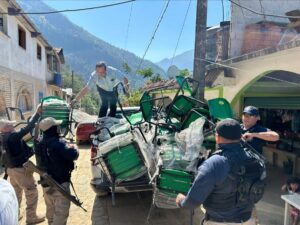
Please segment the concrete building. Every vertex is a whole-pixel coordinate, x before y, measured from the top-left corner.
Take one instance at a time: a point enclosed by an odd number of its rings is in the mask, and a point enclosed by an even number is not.
[[[274,23],[286,24],[290,21],[286,18],[273,17],[260,15],[255,14],[234,4],[231,4],[231,21],[229,49],[229,58],[237,57],[242,55],[242,47],[244,43],[244,38],[246,30],[248,25],[255,24],[265,21],[270,21]],[[267,14],[284,15],[288,12],[299,8],[299,2],[294,0],[263,0],[259,1],[240,0],[235,2],[245,7],[260,13]],[[263,34],[267,34],[266,30]]]
[[[36,107],[40,99],[48,95],[56,95],[61,96],[61,89],[59,86],[61,82],[60,69],[60,64],[65,62],[62,49],[54,49],[39,32],[30,20],[26,15],[15,15],[1,14],[1,12],[5,13],[9,10],[18,11],[22,11],[15,1],[4,0],[0,2],[0,91],[0,117],[6,117],[5,107],[18,107],[26,114],[30,114],[32,110]]]
[[[298,61],[300,54],[299,20],[295,18],[281,18],[256,15],[233,4],[231,10],[231,21],[229,51],[229,59],[221,61],[217,64],[211,64],[207,66],[206,83],[207,88],[205,92],[206,99],[210,99],[218,97],[226,98],[230,103],[235,112],[235,118],[241,118],[241,113],[244,106],[251,105],[259,107],[263,125],[277,131],[281,135],[280,142],[264,147],[264,155],[269,162],[274,165],[284,169],[290,173],[296,174],[300,174],[300,87],[300,65]],[[278,15],[291,15],[300,16],[299,3],[292,0],[280,1],[280,4],[275,1],[264,0],[262,1],[255,1],[239,0],[239,4],[254,11]]]

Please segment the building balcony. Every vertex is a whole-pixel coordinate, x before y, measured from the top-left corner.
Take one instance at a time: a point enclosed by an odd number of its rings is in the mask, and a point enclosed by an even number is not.
[[[62,86],[62,75],[60,73],[52,72],[54,73],[48,72],[46,78],[47,84],[54,85],[60,87]]]

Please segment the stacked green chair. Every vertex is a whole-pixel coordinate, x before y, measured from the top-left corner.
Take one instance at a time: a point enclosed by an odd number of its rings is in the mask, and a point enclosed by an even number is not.
[[[201,117],[209,118],[210,115],[208,110],[203,108],[197,108],[190,110],[190,111],[183,122],[181,128],[181,130],[183,130],[189,127],[190,124],[194,121]]]
[[[179,150],[175,142],[171,142],[163,146],[161,146],[164,150],[160,152],[160,158],[162,162],[158,169],[158,174],[154,183],[153,201],[156,207],[169,209],[178,208],[175,203],[175,200],[178,193],[186,194],[191,186],[193,182],[195,177],[195,173],[191,171],[187,171],[186,168],[190,162],[183,159],[183,154]]]
[[[57,120],[62,120],[61,129],[64,136],[70,131],[71,131],[71,123],[73,122],[71,109],[65,100],[62,99],[56,96],[50,96],[42,99],[41,103],[42,109],[41,120],[48,117],[52,117]]]
[[[188,191],[192,185],[193,181],[194,181],[195,175],[194,173],[180,170],[172,169],[161,169],[159,175],[154,193],[154,204],[159,208],[166,208],[168,209],[177,208],[176,203],[175,205],[175,200],[178,193],[187,194]]]
[[[137,140],[133,132],[127,132],[127,133],[116,136],[104,142],[99,144],[100,155],[93,159],[98,161],[102,171],[109,182],[112,190],[112,200],[115,205],[115,187],[121,185],[125,182],[132,181],[141,177],[144,176],[148,177],[148,168],[151,163],[144,150],[142,150],[141,143],[142,140]]]
[[[226,99],[222,98],[217,98],[209,100],[208,101],[209,110],[211,117],[212,117],[216,120],[222,120],[228,118],[233,118],[233,112],[231,108],[230,104]]]
[[[204,102],[200,101],[194,97],[195,94],[189,86],[188,82],[190,82],[196,84],[195,91],[199,86],[199,82],[189,77],[183,79],[183,80],[178,77],[177,82],[179,83],[180,87],[176,93],[175,96],[170,104],[167,108],[167,120],[169,121],[174,117],[181,121],[183,121],[186,115],[194,108],[198,108],[200,104],[201,105],[203,106],[207,105]],[[188,93],[189,94],[185,94],[185,89]]]
[[[101,152],[101,157],[98,159],[101,165],[111,183],[119,184],[124,181],[128,181],[133,180],[147,173],[147,169],[144,163],[144,157],[139,146],[137,142],[133,140],[130,132],[113,138],[107,141],[100,144],[99,148]],[[118,146],[113,145],[120,140],[125,138],[129,138],[126,141]]]

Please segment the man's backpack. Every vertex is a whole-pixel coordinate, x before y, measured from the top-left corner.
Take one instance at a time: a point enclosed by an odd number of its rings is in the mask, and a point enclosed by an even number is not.
[[[8,140],[10,136],[13,133],[3,133],[1,134],[0,135],[0,165],[6,168],[9,167],[13,167],[21,165],[31,157],[34,153],[33,148],[28,146],[26,142],[22,139],[18,140],[20,141],[20,149],[18,149],[17,154],[13,154],[8,146]]]
[[[261,200],[263,196],[266,182],[266,168],[265,161],[256,153],[246,148],[245,151],[248,156],[248,158],[240,169],[238,179],[238,202],[243,203],[250,202],[254,204]]]
[[[242,161],[233,154],[233,155],[229,152],[217,151],[212,155],[221,155],[227,158],[231,168],[228,175],[226,179],[218,188],[219,190],[224,188],[229,183],[232,188],[232,192],[228,193],[223,193],[211,194],[209,198],[205,202],[206,207],[214,208],[212,209],[217,210],[225,210],[237,207],[242,207],[245,205],[252,205],[256,203],[263,197],[265,186],[266,172],[266,168],[264,160],[260,155],[254,152],[249,149],[245,148],[244,150],[245,156]]]

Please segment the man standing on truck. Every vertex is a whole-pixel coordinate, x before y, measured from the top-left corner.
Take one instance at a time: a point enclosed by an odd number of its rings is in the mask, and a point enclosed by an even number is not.
[[[96,67],[95,71],[91,74],[89,79],[86,85],[77,95],[71,103],[73,106],[77,100],[81,99],[95,84],[101,99],[101,105],[98,117],[107,117],[108,106],[110,108],[109,117],[115,117],[116,113],[117,103],[117,99],[113,91],[114,86],[120,81],[116,77],[117,69],[106,65],[106,62],[101,61],[96,63]],[[124,86],[126,94],[128,93],[129,84],[128,79],[124,76]]]

